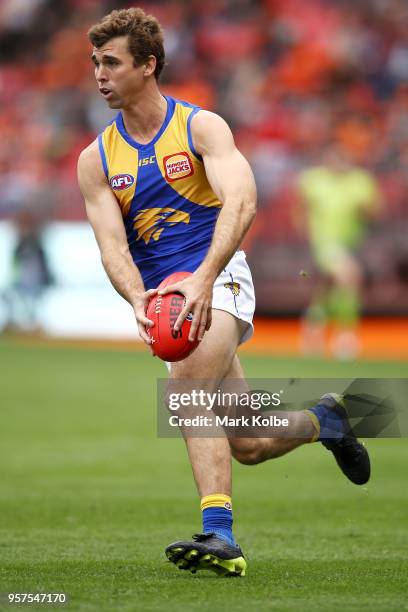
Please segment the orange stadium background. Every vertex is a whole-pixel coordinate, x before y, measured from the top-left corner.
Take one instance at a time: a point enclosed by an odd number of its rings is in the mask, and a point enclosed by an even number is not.
[[[141,7],[157,16],[165,29],[167,64],[162,81],[163,92],[220,113],[231,125],[238,145],[253,167],[259,194],[259,214],[244,244],[253,273],[257,295],[256,334],[244,351],[295,356],[300,350],[300,318],[309,301],[317,276],[307,241],[294,227],[292,211],[295,204],[297,179],[303,168],[322,162],[322,152],[332,142],[341,147],[355,165],[369,170],[378,183],[383,203],[382,217],[370,226],[360,254],[364,272],[363,317],[358,326],[360,357],[408,359],[408,51],[404,0],[375,1],[357,0],[261,0],[213,0],[206,2],[140,2]],[[117,2],[89,0],[3,0],[0,6],[0,216],[10,248],[0,273],[3,313],[2,326],[5,332],[28,332],[31,339],[44,338],[43,319],[39,321],[36,314],[48,291],[58,291],[52,257],[72,257],[72,253],[45,248],[43,274],[29,285],[29,313],[13,319],[17,259],[23,265],[27,238],[56,224],[83,224],[86,219],[76,179],[76,164],[79,153],[113,116],[95,89],[86,32],[89,25],[117,6]],[[75,329],[63,336],[77,341],[82,335]],[[110,337],[110,342],[123,343],[127,339]],[[30,278],[30,264],[23,273]]]

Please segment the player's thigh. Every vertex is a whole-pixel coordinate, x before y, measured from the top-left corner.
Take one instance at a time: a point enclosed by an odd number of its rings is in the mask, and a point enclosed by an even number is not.
[[[182,361],[171,363],[170,376],[171,379],[189,378],[194,379],[212,379],[216,382],[220,381],[227,373],[230,367],[245,328],[247,324],[225,311],[214,309],[212,311],[212,323],[210,328],[205,334],[203,339],[195,351],[188,357]]]

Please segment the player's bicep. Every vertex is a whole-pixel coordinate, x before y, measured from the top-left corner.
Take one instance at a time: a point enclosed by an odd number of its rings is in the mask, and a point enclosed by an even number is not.
[[[96,239],[101,250],[105,250],[110,247],[127,249],[127,241],[125,229],[121,213],[117,202],[114,196],[108,188],[106,189],[101,188],[96,190],[92,197],[85,199],[86,212],[90,223],[94,231]]]
[[[105,251],[111,247],[127,249],[127,243],[126,234],[122,217],[117,201],[109,186],[99,165],[101,163],[93,150],[82,153],[78,162],[78,180],[85,202],[86,212],[101,251]]]
[[[234,146],[234,150],[220,151],[215,154],[203,155],[207,178],[213,190],[219,199],[223,202],[229,199],[243,198],[256,202],[256,189],[254,177],[249,164],[242,154]]]
[[[230,198],[243,197],[256,202],[256,189],[254,177],[249,164],[245,158],[236,147],[230,128],[222,118],[212,113],[202,111],[197,114],[192,123],[193,137],[196,148],[202,155],[207,177],[212,188],[219,199],[223,202]]]

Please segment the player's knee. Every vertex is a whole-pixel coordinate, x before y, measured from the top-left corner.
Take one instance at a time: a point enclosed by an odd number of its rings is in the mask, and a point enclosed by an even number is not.
[[[233,439],[229,439],[232,456],[240,463],[246,465],[254,465],[263,461],[263,446],[261,440],[256,438],[252,439],[245,439],[245,442],[239,442]]]

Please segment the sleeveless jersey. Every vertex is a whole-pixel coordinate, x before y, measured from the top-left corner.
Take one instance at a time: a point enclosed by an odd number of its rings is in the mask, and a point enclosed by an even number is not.
[[[138,144],[127,132],[120,112],[98,137],[100,153],[105,174],[121,209],[131,255],[142,276],[146,289],[156,287],[168,275],[177,271],[194,272],[202,262],[210,245],[219,211],[222,205],[209,185],[201,156],[195,151],[191,135],[191,119],[201,109],[197,106],[165,96],[167,101],[167,112],[164,122],[154,139],[149,144]]]

